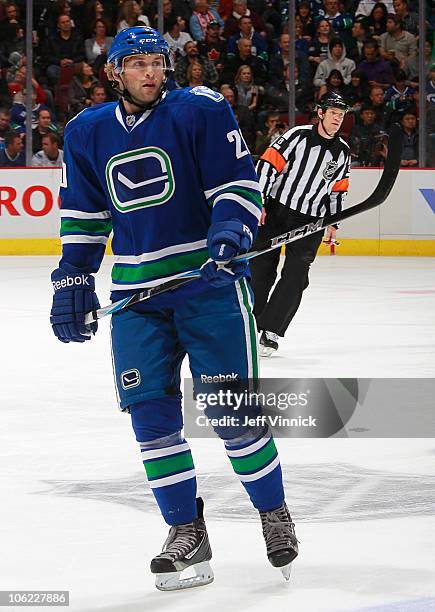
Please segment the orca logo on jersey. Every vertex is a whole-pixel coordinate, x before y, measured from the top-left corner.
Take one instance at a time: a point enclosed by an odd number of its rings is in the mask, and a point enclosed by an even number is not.
[[[220,93],[212,90],[205,86],[196,86],[189,91],[195,95],[205,96],[216,102],[220,102],[224,100],[224,96]]]
[[[145,147],[113,156],[107,163],[105,173],[110,197],[116,209],[123,213],[142,208],[164,204],[171,198],[175,190],[175,184],[174,175],[170,158],[163,149],[156,147]]]
[[[135,369],[130,369],[121,373],[120,377],[122,386],[124,390],[127,390],[139,386],[141,382],[141,378],[139,370]]]
[[[326,180],[330,180],[333,176],[338,166],[338,162],[334,161],[329,161],[323,171],[323,176]]]

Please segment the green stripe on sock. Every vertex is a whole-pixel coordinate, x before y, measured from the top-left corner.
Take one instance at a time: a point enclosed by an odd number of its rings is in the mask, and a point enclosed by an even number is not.
[[[248,314],[249,324],[250,338],[252,361],[252,377],[255,381],[258,377],[258,357],[257,352],[256,331],[256,327],[254,318],[249,300],[247,287],[245,278],[243,278],[240,283],[243,298],[243,302],[246,308]]]
[[[184,254],[171,256],[161,261],[125,266],[126,265],[115,264],[112,270],[112,277],[113,281],[128,282],[136,282],[145,281],[170,275],[200,267],[208,258],[208,249],[204,248],[197,251]]]
[[[243,474],[255,472],[260,470],[276,456],[277,450],[273,438],[271,438],[269,442],[263,447],[251,455],[244,457],[237,458],[235,457],[229,457],[234,470],[238,474]]]
[[[61,235],[75,233],[73,234],[78,234],[85,233],[83,234],[102,235],[109,236],[112,229],[112,221],[107,219],[103,220],[73,219],[65,218],[61,220],[61,229],[60,231]]]
[[[190,469],[194,467],[192,456],[190,451],[185,452],[185,453],[171,457],[155,459],[144,463],[147,476],[149,479],[160,478]]]

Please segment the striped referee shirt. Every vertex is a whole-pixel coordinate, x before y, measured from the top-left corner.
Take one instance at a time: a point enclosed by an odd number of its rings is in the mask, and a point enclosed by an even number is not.
[[[320,136],[315,125],[296,126],[289,130],[273,142],[259,159],[256,168],[260,186],[265,200],[269,197],[294,210],[307,215],[318,217],[333,214],[341,210],[348,189],[350,156],[349,145],[341,138],[325,139]]]

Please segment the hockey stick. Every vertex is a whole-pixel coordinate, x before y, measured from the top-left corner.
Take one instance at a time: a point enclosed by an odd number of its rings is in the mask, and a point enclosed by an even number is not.
[[[253,258],[300,239],[323,230],[329,226],[376,207],[380,205],[385,201],[394,185],[400,166],[403,137],[403,133],[398,125],[393,125],[390,131],[388,153],[381,178],[373,193],[365,201],[329,216],[317,219],[317,220],[273,238],[262,248],[236,257],[231,261],[248,261]],[[102,318],[167,291],[175,289],[200,277],[200,269],[196,269],[189,272],[185,272],[163,283],[144,290],[85,315],[85,324],[89,324]]]

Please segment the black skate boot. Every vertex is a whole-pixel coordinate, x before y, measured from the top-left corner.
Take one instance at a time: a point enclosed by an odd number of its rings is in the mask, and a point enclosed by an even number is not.
[[[279,568],[286,580],[290,580],[291,562],[298,556],[298,542],[295,533],[294,525],[289,512],[285,503],[275,510],[265,512],[260,512],[264,538],[266,543],[268,559],[273,566]]]
[[[161,553],[152,559],[150,568],[152,573],[156,574],[156,588],[163,591],[175,590],[200,586],[211,583],[215,577],[209,563],[212,555],[203,515],[204,504],[202,498],[197,498],[197,518],[191,523],[171,527]],[[180,578],[181,572],[190,566],[195,572],[195,576],[188,578]]]
[[[279,336],[276,333],[268,331],[263,331],[260,338],[259,345],[259,352],[260,356],[264,357],[268,357],[272,355],[278,348],[278,340]]]

